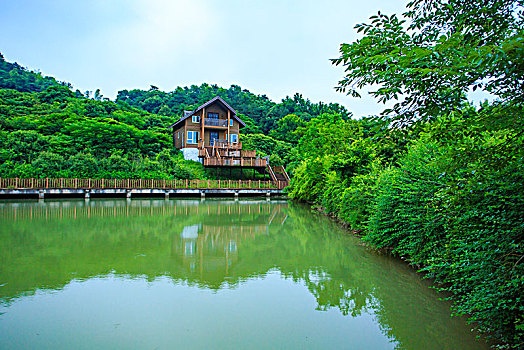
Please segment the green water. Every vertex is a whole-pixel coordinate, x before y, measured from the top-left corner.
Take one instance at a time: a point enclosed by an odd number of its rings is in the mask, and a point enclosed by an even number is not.
[[[476,340],[463,319],[450,317],[450,305],[411,269],[394,259],[374,253],[327,218],[313,212],[306,206],[284,201],[224,200],[94,200],[88,201],[0,202],[0,349],[308,349],[481,349],[486,346]]]

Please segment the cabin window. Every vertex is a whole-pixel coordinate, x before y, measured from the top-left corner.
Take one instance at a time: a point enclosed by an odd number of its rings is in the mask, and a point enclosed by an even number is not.
[[[233,126],[233,119],[230,119],[230,126]]]
[[[219,133],[217,132],[210,132],[210,144],[211,146],[214,145],[215,141],[219,139]]]
[[[238,135],[236,134],[231,134],[230,133],[229,138],[230,143],[238,143]]]
[[[187,143],[190,144],[196,144],[198,141],[198,136],[199,132],[197,131],[188,131],[187,134]]]
[[[199,117],[198,115],[193,115],[192,118],[192,122],[194,123],[198,123],[200,122]]]
[[[208,112],[208,118],[213,119],[219,119],[219,114],[214,112]]]

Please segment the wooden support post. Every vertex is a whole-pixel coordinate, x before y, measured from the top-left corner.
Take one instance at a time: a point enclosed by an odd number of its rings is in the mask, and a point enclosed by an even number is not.
[[[202,144],[205,149],[205,146],[205,112],[205,108],[203,108],[202,111],[202,117],[200,118],[201,126],[202,133],[201,133],[200,137],[202,140]]]
[[[227,121],[227,127],[226,144],[228,150],[229,148],[230,136],[230,111],[228,108]]]

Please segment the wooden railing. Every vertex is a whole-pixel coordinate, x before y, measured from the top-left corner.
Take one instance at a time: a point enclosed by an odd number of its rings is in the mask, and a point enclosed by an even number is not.
[[[229,167],[229,166],[233,167],[237,166],[242,167],[266,167],[267,162],[266,159],[235,157],[221,158],[215,157],[203,158],[203,166],[224,166]]]
[[[274,181],[278,181],[271,166],[268,163],[267,168],[269,173],[272,180]]]
[[[244,157],[250,157],[254,158],[256,155],[256,151],[254,150],[242,150],[241,152],[241,156]]]
[[[204,118],[204,125],[207,126],[223,127],[227,127],[227,119],[220,119],[208,118]]]
[[[248,158],[256,158],[256,151],[252,150],[236,150],[215,148],[206,146],[206,148],[199,150],[199,157],[216,157],[221,158],[226,157],[230,157],[241,158],[239,157]]]
[[[43,178],[0,178],[0,189],[282,189],[289,185],[287,181],[235,180],[205,180],[163,179],[89,179]]]
[[[214,141],[214,147],[216,148],[225,149],[233,149],[238,150],[242,149],[242,143],[240,142],[235,143],[231,143],[221,139],[215,139]],[[200,139],[198,143],[198,148],[203,149],[204,147],[208,148],[212,148],[213,146],[213,145],[204,145],[204,143],[202,139]]]

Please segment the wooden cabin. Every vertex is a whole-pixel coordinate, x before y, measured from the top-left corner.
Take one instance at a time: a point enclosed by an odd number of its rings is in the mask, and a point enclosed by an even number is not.
[[[220,97],[217,96],[192,111],[185,111],[183,117],[169,127],[172,131],[174,147],[182,150],[185,159],[190,159],[201,162],[206,167],[232,167],[257,168],[264,169],[267,165],[267,160],[256,155],[256,151],[242,149],[242,144],[239,140],[240,129],[246,125],[238,116],[236,111]]]

